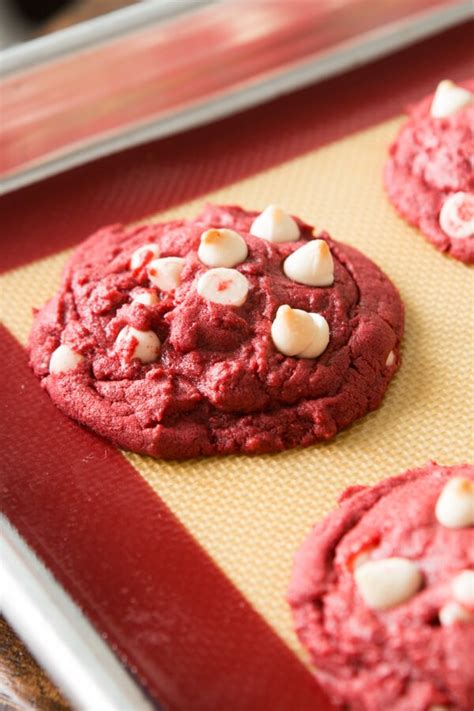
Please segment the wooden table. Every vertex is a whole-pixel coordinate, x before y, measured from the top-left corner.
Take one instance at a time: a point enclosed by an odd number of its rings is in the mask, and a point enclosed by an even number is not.
[[[41,669],[26,648],[3,618],[0,616],[0,711],[70,711],[71,707]]]

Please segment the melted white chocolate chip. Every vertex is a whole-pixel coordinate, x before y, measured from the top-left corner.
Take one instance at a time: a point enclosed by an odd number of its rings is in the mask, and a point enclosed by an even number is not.
[[[144,291],[138,293],[132,297],[132,301],[135,302],[140,303],[147,306],[151,306],[158,303],[158,297],[155,290],[150,290]]]
[[[469,609],[474,609],[474,570],[467,569],[460,572],[452,581],[451,587],[455,600],[462,605]]]
[[[366,562],[355,568],[354,577],[357,588],[365,602],[370,608],[381,610],[388,609],[407,601],[418,591],[422,583],[422,575],[415,563],[407,559],[398,557],[384,559]]]
[[[277,312],[271,328],[271,333],[274,344],[279,351],[287,356],[295,356],[301,358],[314,358],[320,355],[326,348],[329,342],[329,327],[327,321],[322,315],[292,308],[288,305],[281,305]]]
[[[299,239],[300,231],[296,221],[280,207],[273,205],[269,205],[260,215],[256,217],[251,226],[250,231],[252,235],[271,242],[277,243],[295,241]]]
[[[198,257],[202,263],[210,267],[225,267],[230,268],[244,261],[248,254],[247,244],[240,234],[230,229],[210,229],[201,234],[201,240],[198,252]]]
[[[156,259],[150,262],[147,267],[147,273],[150,281],[162,291],[168,292],[174,290],[179,286],[182,272],[185,262],[184,258],[176,257],[167,257]]]
[[[396,360],[396,357],[394,351],[390,351],[387,357],[386,362],[386,367],[390,367],[393,366]]]
[[[466,192],[456,192],[448,197],[444,202],[440,211],[439,218],[439,223],[442,230],[446,235],[453,239],[466,239],[474,235],[474,195]]]
[[[461,528],[474,525],[474,482],[467,478],[461,477],[452,477],[445,485],[437,501],[435,509],[435,514],[439,523],[448,528]]]
[[[334,266],[332,256],[328,245],[324,240],[316,239],[302,246],[286,258],[283,267],[283,271],[288,278],[296,282],[310,286],[321,287],[333,284],[334,278]]]
[[[241,306],[246,300],[250,286],[246,277],[235,269],[225,268],[214,268],[208,270],[199,277],[197,284],[197,291],[203,298],[211,302],[228,306]]]
[[[49,364],[49,372],[52,374],[58,374],[67,372],[76,369],[79,364],[84,360],[84,356],[77,352],[67,345],[61,345],[54,350],[51,356]]]
[[[468,610],[456,601],[449,601],[439,610],[439,620],[442,626],[448,626],[459,623],[466,623],[474,621],[474,614]]]
[[[151,244],[146,244],[134,251],[130,259],[130,268],[134,271],[142,267],[150,261],[159,257],[160,255],[160,251],[158,245],[150,243]]]
[[[125,326],[119,333],[116,339],[116,345],[120,346],[128,341],[133,340],[136,344],[132,354],[132,358],[138,358],[142,363],[147,364],[156,361],[160,352],[161,343],[157,335],[152,331],[142,331],[130,326]]]
[[[466,107],[472,102],[473,96],[471,92],[457,85],[453,82],[449,80],[443,80],[438,84],[431,106],[430,114],[434,118],[443,118],[449,116]]]

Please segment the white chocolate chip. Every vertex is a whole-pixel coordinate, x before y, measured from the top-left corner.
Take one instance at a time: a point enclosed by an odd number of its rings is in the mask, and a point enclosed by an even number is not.
[[[465,239],[474,236],[474,195],[466,192],[456,192],[448,197],[444,202],[440,211],[439,218],[439,223],[442,230],[446,235],[453,239]]]
[[[151,244],[146,244],[134,251],[130,259],[130,268],[134,271],[142,267],[153,259],[157,259],[160,255],[160,251],[158,245],[150,243]]]
[[[84,360],[84,356],[77,352],[67,345],[61,345],[54,350],[51,356],[49,364],[49,372],[52,374],[58,374],[70,371],[76,369],[80,362]]]
[[[324,240],[316,239],[302,246],[286,258],[283,267],[283,271],[288,278],[296,282],[307,285],[317,287],[328,286],[332,284],[334,280],[334,266],[332,256],[328,245]]]
[[[354,577],[358,590],[365,602],[370,608],[382,610],[396,606],[410,599],[419,589],[422,583],[422,575],[415,563],[407,559],[395,557],[385,559],[370,561],[361,565],[354,570]]]
[[[315,358],[325,350],[329,342],[329,327],[325,318],[321,314],[307,312],[299,309],[293,309],[288,305],[281,305],[277,312],[271,328],[272,339],[275,346],[280,352],[287,356],[294,356],[302,358]]]
[[[469,91],[457,85],[453,82],[449,80],[443,80],[438,85],[431,105],[431,109],[430,113],[433,118],[443,118],[455,113],[470,104],[473,98],[473,94]]]
[[[458,574],[452,581],[451,585],[454,598],[458,602],[469,609],[474,609],[474,570],[466,569]]]
[[[449,711],[449,709],[447,706],[441,705],[433,705],[429,707],[428,711]]]
[[[250,285],[246,277],[235,269],[223,268],[214,268],[207,271],[199,277],[197,284],[197,290],[200,295],[207,300],[216,303],[229,306],[241,306],[246,300]]]
[[[158,303],[158,297],[154,289],[146,291],[140,292],[132,297],[132,301],[135,302],[140,303],[147,306],[151,306]]]
[[[225,267],[230,268],[244,261],[248,254],[248,250],[246,242],[235,230],[225,229],[210,229],[204,232],[201,236],[201,240],[198,252],[198,257],[202,263],[210,267]]]
[[[462,477],[452,477],[445,485],[437,501],[435,509],[435,514],[439,523],[448,528],[462,528],[474,525],[474,482],[469,479]]]
[[[134,358],[138,358],[141,362],[145,364],[153,362],[158,358],[161,344],[157,335],[152,331],[142,331],[130,326],[125,326],[119,333],[116,340],[116,345],[120,346],[132,340],[136,343],[132,356]]]
[[[148,276],[151,282],[161,290],[166,292],[174,290],[179,286],[181,275],[185,262],[184,258],[176,257],[167,257],[154,260],[148,264],[147,269]]]
[[[312,339],[311,333],[313,324],[310,316],[308,312],[297,309],[293,309],[288,305],[282,305],[278,309],[271,328],[271,333],[273,341],[277,349],[285,355],[290,356],[296,356],[306,348],[310,343]]]
[[[390,351],[387,357],[386,362],[386,366],[389,367],[393,366],[395,362],[396,358],[394,351]]]
[[[315,358],[322,354],[328,345],[330,337],[329,326],[325,318],[321,314],[309,312],[309,315],[313,322],[312,339],[308,346],[303,351],[299,353],[298,357],[303,358]]]
[[[438,615],[441,626],[449,626],[458,623],[465,623],[474,621],[474,614],[458,603],[459,602],[451,601],[445,604],[440,610]]]
[[[270,204],[253,222],[250,229],[250,233],[254,236],[276,243],[295,241],[299,239],[300,231],[298,226],[294,219],[279,207]]]

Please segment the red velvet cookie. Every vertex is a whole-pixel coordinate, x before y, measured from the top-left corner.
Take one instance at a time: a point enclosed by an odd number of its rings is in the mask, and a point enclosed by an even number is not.
[[[385,480],[371,488],[352,487],[342,495],[339,507],[315,527],[296,556],[289,596],[297,634],[310,653],[315,666],[315,675],[337,703],[344,703],[354,711],[443,711],[470,711],[474,706],[474,667],[472,663],[474,644],[474,468],[471,464],[443,468],[432,462],[423,467]]]
[[[59,292],[37,314],[30,338],[31,365],[53,400],[65,413],[126,449],[169,459],[215,454],[272,452],[329,438],[358,418],[378,407],[400,360],[399,349],[403,326],[403,308],[397,290],[375,265],[352,247],[333,241],[324,231],[315,238],[312,227],[271,206],[260,215],[234,207],[208,207],[194,220],[131,227],[113,226],[99,231],[79,247],[66,267]]]
[[[474,263],[474,107],[473,99],[474,79],[457,86],[448,81],[441,82],[435,94],[408,108],[409,120],[402,126],[396,139],[390,148],[390,156],[384,171],[384,185],[390,200],[402,216],[411,224],[419,228],[427,238],[438,249],[468,264]]]

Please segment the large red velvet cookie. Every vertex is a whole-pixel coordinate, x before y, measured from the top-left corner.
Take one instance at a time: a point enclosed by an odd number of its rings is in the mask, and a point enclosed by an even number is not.
[[[474,467],[470,465],[443,467],[430,463],[424,467],[386,480],[371,488],[352,487],[342,495],[339,507],[314,528],[296,557],[289,597],[297,633],[311,654],[317,677],[337,702],[346,703],[350,709],[363,711],[470,711],[474,706],[474,668],[472,661],[474,642]]]
[[[251,453],[271,452],[330,438],[342,428],[378,406],[399,362],[399,349],[403,326],[403,309],[397,290],[375,264],[351,247],[334,241],[324,232],[316,240],[311,227],[271,206],[260,215],[234,207],[208,207],[194,220],[132,227],[112,226],[99,231],[79,247],[66,267],[59,291],[37,315],[30,338],[31,365],[54,401],[64,412],[123,447],[158,457],[179,458],[238,452]]]
[[[391,201],[403,217],[411,224],[418,227],[435,247],[466,263],[474,263],[474,104],[472,100],[474,79],[457,86],[447,81],[441,82],[435,94],[426,98],[416,105],[409,107],[409,120],[403,125],[390,149],[390,157],[385,166],[384,177],[385,188]]]

